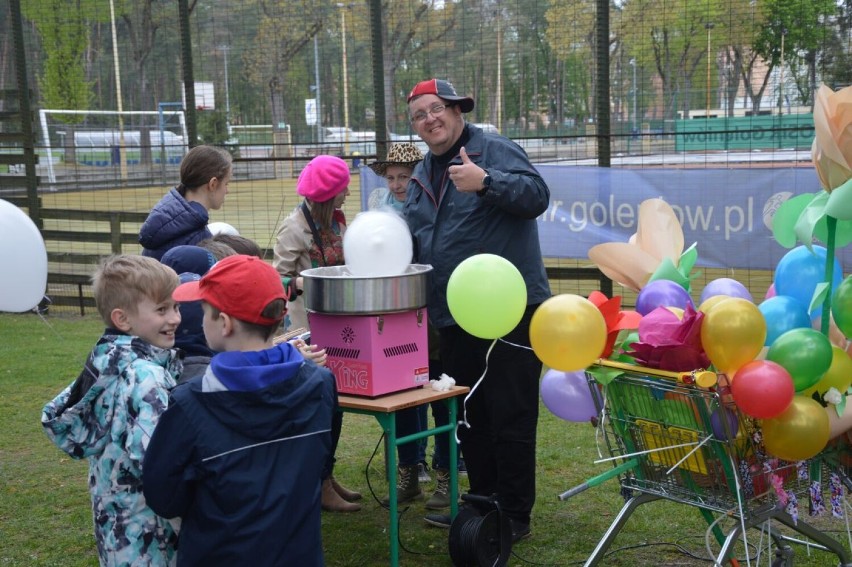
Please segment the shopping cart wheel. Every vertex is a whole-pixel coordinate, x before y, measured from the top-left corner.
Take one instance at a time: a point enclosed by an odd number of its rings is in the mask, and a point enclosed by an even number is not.
[[[793,563],[793,551],[791,547],[787,546],[784,546],[777,549],[776,548],[775,557],[771,564],[771,567],[792,567]]]

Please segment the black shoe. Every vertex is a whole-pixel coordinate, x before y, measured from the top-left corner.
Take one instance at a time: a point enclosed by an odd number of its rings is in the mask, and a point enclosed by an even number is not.
[[[512,540],[513,544],[523,539],[525,539],[531,536],[531,532],[530,527],[528,523],[524,523],[514,520],[510,520],[511,525],[512,529]]]
[[[424,518],[425,522],[430,525],[441,528],[448,529],[451,527],[452,521],[450,514],[427,514]]]

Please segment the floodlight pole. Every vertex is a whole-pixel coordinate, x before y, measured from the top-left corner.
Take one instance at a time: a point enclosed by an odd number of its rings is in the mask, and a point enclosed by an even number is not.
[[[219,50],[223,52],[224,58],[224,71],[225,93],[226,115],[226,120],[228,137],[230,138],[231,134],[230,106],[229,87],[229,75],[228,54],[231,47],[227,45],[220,45]]]
[[[113,48],[114,64],[116,84],[119,137],[119,152],[120,172],[122,181],[127,181],[128,174],[125,143],[124,136],[124,127],[122,114],[123,110],[120,72],[117,41],[117,34],[115,20],[114,0],[109,1],[110,8],[111,28]]]
[[[318,58],[318,44],[317,35],[315,34],[313,38],[314,56],[314,65],[316,101],[316,110],[317,143],[322,143],[322,135],[321,116],[322,112],[321,107],[320,80]]]
[[[782,28],[781,33],[781,54],[780,67],[779,94],[778,110],[779,116],[783,114],[784,88],[785,54],[785,39],[787,32],[787,28]]]
[[[707,31],[707,51],[706,58],[707,56],[706,95],[705,119],[710,119],[709,111],[710,107],[711,69],[711,30],[715,27],[713,23],[709,22],[705,24]]]
[[[633,129],[635,133],[638,133],[637,126],[637,65],[635,59],[630,59],[629,63],[633,69],[633,101],[632,99],[633,104],[632,115]]]
[[[349,146],[349,116],[348,93],[348,80],[347,61],[346,38],[345,9],[348,7],[342,3],[336,4],[341,10],[342,63],[343,79],[344,109],[344,155],[348,155],[350,151]]]

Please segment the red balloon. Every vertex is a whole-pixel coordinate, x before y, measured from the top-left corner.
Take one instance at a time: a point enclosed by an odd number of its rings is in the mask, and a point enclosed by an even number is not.
[[[775,417],[784,412],[792,403],[795,392],[794,382],[788,371],[780,365],[774,362],[766,360],[755,360],[747,363],[737,370],[732,380],[731,391],[735,402],[742,412],[752,417],[760,419],[767,419]]]

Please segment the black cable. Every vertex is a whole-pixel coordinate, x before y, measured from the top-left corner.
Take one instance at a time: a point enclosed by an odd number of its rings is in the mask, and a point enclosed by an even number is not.
[[[436,552],[415,551],[406,547],[402,539],[402,516],[410,509],[410,505],[400,508],[398,505],[397,518],[390,518],[389,521],[397,521],[397,536],[399,548],[409,554],[420,556],[443,556],[448,554]],[[373,498],[379,505],[382,508],[389,511],[389,505],[384,505],[376,494],[370,480],[370,471],[371,465],[377,454],[385,438],[384,431],[380,436],[378,441],[365,467],[365,477],[369,492]],[[389,485],[387,490],[397,490]],[[384,468],[386,475],[387,467],[387,463]]]

